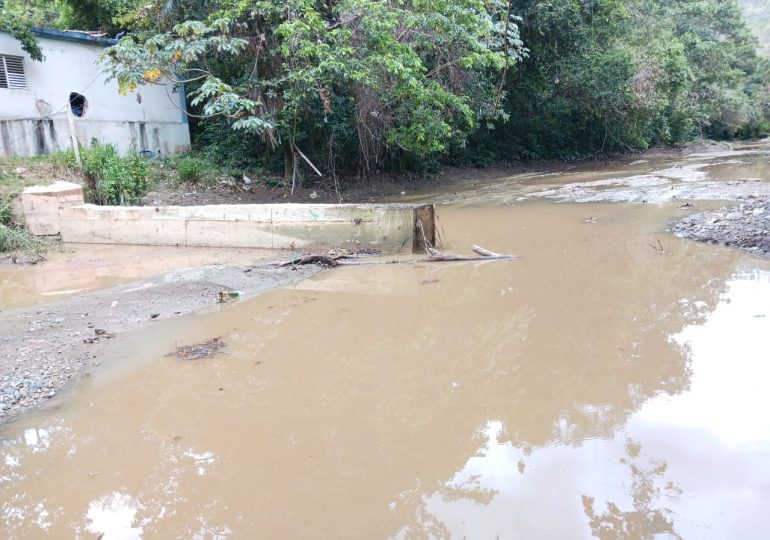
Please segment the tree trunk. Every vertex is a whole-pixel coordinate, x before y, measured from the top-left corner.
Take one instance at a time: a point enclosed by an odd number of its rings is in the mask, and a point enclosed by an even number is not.
[[[293,183],[295,167],[294,158],[294,154],[292,145],[289,141],[283,145],[284,151],[284,180],[287,186]]]

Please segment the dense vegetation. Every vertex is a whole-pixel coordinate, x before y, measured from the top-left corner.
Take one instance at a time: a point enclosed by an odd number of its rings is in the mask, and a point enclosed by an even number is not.
[[[284,171],[288,179],[319,168],[323,173],[354,172],[365,176],[387,169],[428,170],[439,162],[485,165],[502,160],[546,158],[570,159],[684,143],[697,138],[727,139],[759,136],[770,129],[770,67],[757,52],[757,40],[745,23],[737,0],[366,0],[71,0],[7,0],[3,18],[24,38],[19,22],[129,33],[105,57],[123,92],[141,92],[142,85],[185,83],[192,121],[194,144],[198,152],[232,167],[259,167]],[[756,25],[770,19],[770,11],[761,0],[741,0]]]

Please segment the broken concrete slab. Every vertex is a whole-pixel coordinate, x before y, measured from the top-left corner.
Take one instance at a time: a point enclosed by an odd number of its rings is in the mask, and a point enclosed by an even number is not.
[[[434,205],[391,204],[269,204],[265,205],[221,205],[178,207],[112,207],[89,205],[69,206],[61,210],[61,234],[63,242],[80,243],[132,244],[286,249],[303,248],[345,248],[351,250],[370,248],[385,252],[422,251],[423,235],[417,223],[421,224],[428,242],[435,244]]]

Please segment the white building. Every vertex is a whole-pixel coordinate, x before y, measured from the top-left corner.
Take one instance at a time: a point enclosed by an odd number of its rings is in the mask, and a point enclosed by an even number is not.
[[[7,33],[0,32],[0,157],[38,155],[67,149],[72,143],[68,114],[72,111],[75,133],[80,144],[87,146],[92,139],[113,144],[123,153],[132,147],[140,152],[167,155],[189,148],[190,140],[183,91],[170,85],[147,85],[126,96],[120,96],[116,80],[107,82],[98,60],[105,47],[114,44],[115,40],[93,37],[83,33],[41,29],[34,29],[45,57],[42,62],[33,61],[21,48],[19,42]]]

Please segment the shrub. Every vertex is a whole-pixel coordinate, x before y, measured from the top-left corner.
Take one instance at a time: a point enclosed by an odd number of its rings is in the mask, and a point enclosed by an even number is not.
[[[203,158],[189,155],[182,155],[172,159],[173,164],[177,170],[180,182],[193,183],[197,183],[203,181],[212,172],[213,168],[211,164]]]
[[[147,163],[136,151],[132,150],[125,156],[121,157],[114,146],[93,141],[91,147],[81,149],[82,170],[88,182],[86,194],[89,201],[102,205],[126,205],[137,204],[147,191]],[[65,161],[70,156],[65,155]]]

